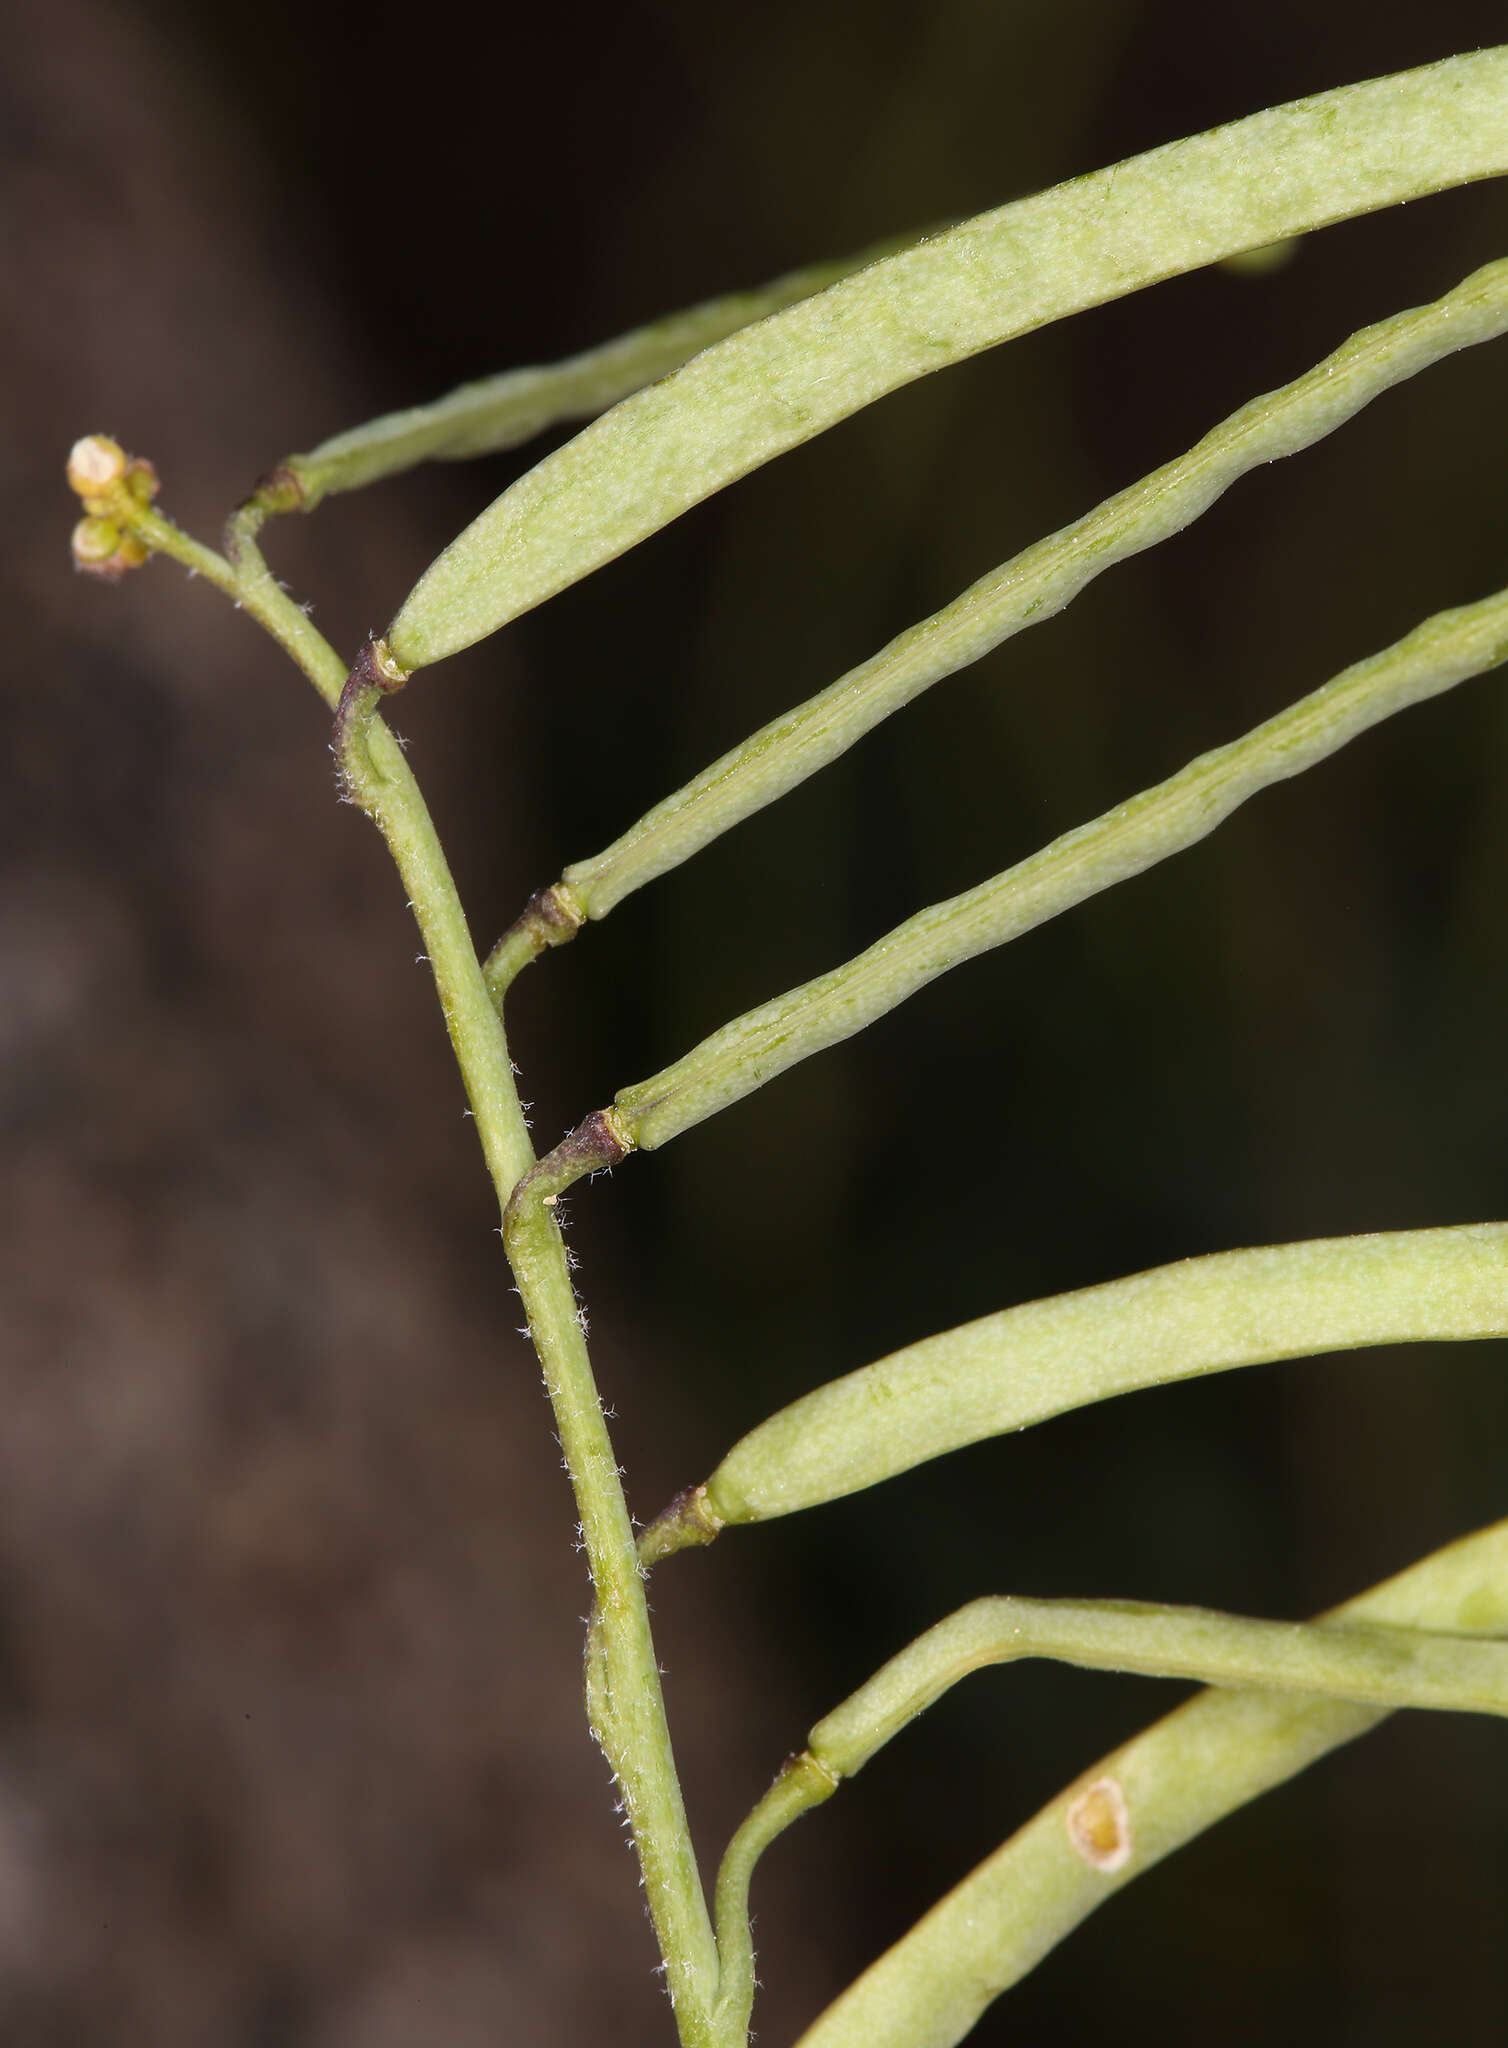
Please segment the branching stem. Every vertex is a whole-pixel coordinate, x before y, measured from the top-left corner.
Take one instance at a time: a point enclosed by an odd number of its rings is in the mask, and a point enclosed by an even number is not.
[[[638,1552],[557,1222],[560,1193],[640,1146],[650,1150],[884,1014],[935,977],[1202,838],[1248,796],[1321,760],[1378,720],[1508,660],[1508,593],[1439,617],[1258,728],[977,888],[916,915],[852,962],[732,1022],[665,1071],[621,1093],[537,1162],[509,1060],[501,1000],[520,967],[809,774],[929,683],[1070,599],[1098,569],[1179,528],[1247,468],[1313,440],[1401,375],[1508,326],[1508,268],[1493,265],[1438,304],[1367,330],[1306,378],[1246,408],[1184,458],[999,571],[789,718],[757,734],[597,857],[534,896],[483,967],[430,813],[380,706],[416,670],[473,644],[758,466],[919,376],[1142,285],[1421,193],[1508,171],[1508,45],[1270,110],[983,215],[871,265],[827,265],[697,309],[550,369],[515,371],[352,431],[270,473],[229,522],[222,556],[155,511],[156,472],[102,435],[75,444],[68,477],[84,508],[71,543],[79,570],[111,582],[162,552],[212,583],[277,639],[335,713],[332,743],[344,792],[381,830],[413,908],[502,1215],[502,1233],[553,1408],[594,1588],[586,1651],[587,1708],[632,1829],[683,2048],[742,2048],[755,1986],[747,1884],[761,1848],[965,1672],[986,1661],[1043,1653],[1098,1667],[1197,1675],[1240,1690],[1196,1701],[1083,1779],[937,1908],[817,2022],[807,2048],[944,2048],[1119,1880],[1401,1703],[1508,1711],[1508,1651],[1460,1639],[1508,1632],[1503,1524],[1304,1629],[1111,1603],[978,1602],[917,1640],[817,1727],[734,1838],[718,1881],[714,1938],[674,1765],[644,1591],[644,1564],[736,1520],[788,1511],[999,1427],[1005,1403],[1026,1399],[1033,1420],[1069,1405],[1071,1366],[1048,1394],[1001,1383],[998,1353],[1023,1344],[1060,1363],[1066,1324],[1125,1306],[1134,1282],[935,1339],[952,1377],[922,1390],[946,1438],[922,1448],[900,1404],[876,1427],[871,1396],[909,1368],[894,1358],[817,1397],[837,1436],[818,1445],[817,1492],[794,1496],[787,1463],[767,1464],[794,1410],[738,1445],[708,1483],[681,1495]],[[513,485],[440,556],[350,670],[267,568],[258,541],[264,520],[427,459],[471,455],[607,407],[612,411]],[[1293,1353],[1292,1331],[1253,1331],[1244,1283],[1234,1337],[1218,1316],[1222,1284],[1253,1280],[1263,1255],[1247,1254],[1171,1283],[1195,1314],[1170,1377]],[[1408,1304],[1403,1335],[1462,1335],[1503,1328],[1500,1229],[1391,1245],[1441,1292],[1447,1237],[1459,1262],[1486,1264],[1490,1299]],[[1097,1351],[1092,1399],[1139,1381]],[[1337,1328],[1376,1334],[1348,1295]],[[1351,1270],[1379,1244],[1317,1254]]]
[[[500,1008],[508,990],[520,971],[545,951],[568,942],[582,926],[587,914],[576,893],[563,881],[534,892],[521,914],[501,937],[485,963],[484,973],[494,1001]]]
[[[118,518],[148,546],[198,572],[257,619],[296,661],[337,715],[333,744],[346,794],[381,830],[414,911],[499,1204],[511,1220],[506,1244],[544,1375],[575,1496],[594,1593],[589,1665],[593,1728],[618,1783],[633,1834],[683,2048],[710,2048],[718,1959],[674,1764],[633,1529],[585,1342],[561,1233],[544,1203],[545,1185],[521,1213],[509,1200],[536,1165],[500,1017],[492,1001],[447,861],[421,791],[378,707],[405,680],[381,645],[369,643],[351,671],[269,572],[255,540],[266,508],[254,500],[232,519],[227,539],[233,562],[202,545],[149,506],[123,503]]]

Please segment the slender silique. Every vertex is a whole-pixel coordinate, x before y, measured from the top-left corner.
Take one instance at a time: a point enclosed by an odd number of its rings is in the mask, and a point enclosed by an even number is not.
[[[916,240],[915,236],[890,239],[855,256],[806,266],[759,288],[722,295],[551,365],[513,369],[462,386],[436,401],[391,413],[328,439],[309,452],[289,457],[279,470],[300,510],[311,510],[325,495],[359,488],[430,460],[459,460],[512,448],[557,423],[591,417],[673,370],[706,347]]]
[[[1299,101],[1163,147],[948,229],[720,342],[662,381],[625,400],[511,486],[431,565],[399,610],[385,637],[397,664],[410,672],[457,653],[631,547],[716,491],[906,383],[1054,320],[1222,258],[1433,191],[1508,170],[1508,49],[1496,48]]]
[[[807,702],[765,726],[658,805],[601,853],[565,868],[558,888],[578,920],[600,920],[628,896],[828,765],[875,726],[938,681],[976,661],[1013,635],[1053,617],[1104,571],[1181,531],[1211,507],[1233,483],[1257,467],[1305,449],[1335,430],[1384,392],[1455,351],[1499,337],[1508,325],[1508,260],[1480,269],[1438,301],[1361,329],[1305,375],[1246,404],[1187,452],[975,582],[948,606],[912,627]]]
[[[1508,660],[1507,590],[1470,606],[1436,615],[1391,647],[1357,664],[1240,739],[1199,757],[1176,775],[1056,840],[1037,854],[983,884],[918,913],[847,964],[735,1019],[667,1069],[618,1093],[613,1106],[620,1128],[638,1148],[652,1149],[755,1090],[791,1066],[855,1034],[951,968],[993,949],[1203,839],[1249,797],[1324,760],[1367,728]]]
[[[1238,1808],[1384,1720],[1389,1708],[1266,1690],[1204,1693],[1094,1765],[949,1894],[863,1975],[803,2034],[797,2048],[955,2048],[992,2000],[1027,1973],[1082,1920],[1166,1855]],[[1443,1550],[1323,1617],[1326,1621],[1374,1623],[1477,1637],[1508,1635],[1508,1523],[1500,1523]]]
[[[1043,1601],[1006,1596],[975,1600],[910,1644],[811,1730],[804,1751],[791,1759],[732,1840],[718,1877],[717,1924],[723,1966],[717,2011],[723,2039],[742,2042],[753,1996],[753,1948],[747,1937],[749,1881],[759,1856],[796,1818],[823,1801],[953,1685],[987,1665],[1044,1657],[1090,1669],[1194,1680],[1222,1688],[1294,1693],[1391,1711],[1408,1706],[1508,1716],[1508,1644],[1349,1613],[1308,1624],[1261,1621],[1205,1610],[1121,1601]],[[1129,1865],[1136,1850],[1136,1833],[1120,1779],[1113,1779],[1119,1797],[1104,1792],[1100,1822],[1114,1830],[1097,1849],[1092,1835],[1086,1845],[1102,1875]],[[1502,1548],[1500,1529],[1486,1534],[1488,1556]]]
[[[1508,1645],[1360,1621],[1303,1624],[1256,1620],[1207,1610],[1131,1601],[1046,1601],[995,1595],[972,1602],[907,1646],[810,1731],[807,1749],[834,1777],[850,1778],[908,1724],[965,1677],[985,1666],[1042,1657],[1090,1669],[1194,1680],[1217,1687],[1279,1690],[1384,1705],[1508,1715]]]
[[[910,1346],[806,1394],[742,1437],[705,1483],[641,1539],[650,1560],[729,1525],[768,1519],[841,1498],[940,1455],[1133,1390],[1263,1362],[1389,1344],[1508,1336],[1508,1223],[1483,1224],[1317,1240],[1208,1255],[1002,1311]]]

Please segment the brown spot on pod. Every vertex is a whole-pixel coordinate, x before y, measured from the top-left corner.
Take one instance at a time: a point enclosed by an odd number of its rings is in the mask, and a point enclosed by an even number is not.
[[[1094,1868],[1108,1875],[1122,1869],[1130,1859],[1133,1847],[1128,1808],[1123,1789],[1115,1778],[1106,1776],[1093,1781],[1067,1808],[1066,1825],[1070,1842],[1077,1853]]]

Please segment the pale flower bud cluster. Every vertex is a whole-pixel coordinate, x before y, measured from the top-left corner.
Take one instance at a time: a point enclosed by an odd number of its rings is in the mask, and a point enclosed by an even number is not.
[[[76,569],[112,582],[149,559],[150,549],[130,527],[133,510],[150,504],[159,487],[155,471],[148,461],[130,458],[119,444],[107,436],[89,435],[75,443],[67,464],[68,483],[82,501],[85,515],[75,526],[70,544]]]

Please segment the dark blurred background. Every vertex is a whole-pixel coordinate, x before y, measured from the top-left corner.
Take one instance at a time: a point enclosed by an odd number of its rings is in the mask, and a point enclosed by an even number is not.
[[[1500,38],[1488,0],[1231,9],[1073,0],[711,10],[675,0],[547,9],[11,0],[0,79],[5,690],[0,1015],[6,1131],[0,1268],[0,2039],[19,2048],[573,2048],[670,2040],[636,1882],[578,1706],[583,1581],[569,1500],[414,931],[377,836],[334,800],[322,710],[268,642],[167,564],[110,593],[70,578],[62,458],[76,433],[105,429],[159,464],[166,507],[206,536],[270,461],[378,411],[507,364],[545,360],[717,291],[1010,197],[1267,104]],[[931,988],[886,1022],[578,1199],[572,1228],[635,1511],[646,1518],[775,1405],[907,1341],[1017,1300],[1224,1246],[1504,1214],[1508,715],[1492,678],[1413,712],[1244,811],[1209,845]],[[1372,319],[1436,295],[1508,243],[1508,200],[1488,186],[1326,232],[1269,276],[1196,275],[925,381],[761,473],[411,692],[398,710],[483,944],[546,882],[732,741]],[[1314,451],[1244,482],[1194,530],[913,707],[829,772],[531,972],[513,1002],[515,1047],[542,1142],[708,1030],[1236,733],[1429,614],[1507,581],[1501,343],[1431,371]],[[1356,1354],[1135,1396],[675,1562],[653,1589],[691,1809],[708,1860],[806,1726],[906,1638],[977,1593],[1121,1594],[1296,1616],[1337,1600],[1503,1512],[1504,1353],[1490,1346]],[[1500,2043],[1508,1981],[1508,1762],[1495,1724],[1405,1715],[1134,1885],[987,2017],[979,2042]],[[972,1678],[771,1854],[756,1883],[764,2042],[784,2042],[929,1902],[1098,1754],[1175,1701],[1177,1689],[1029,1666]],[[401,479],[273,534],[276,564],[347,649],[534,451]]]

